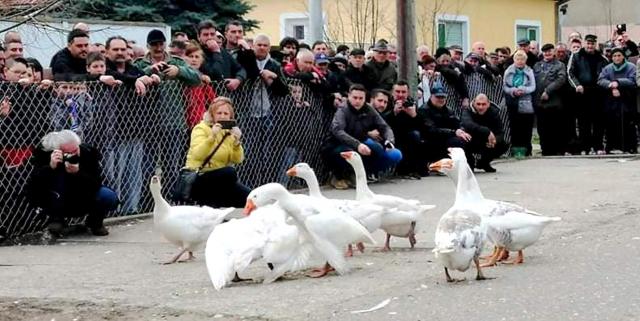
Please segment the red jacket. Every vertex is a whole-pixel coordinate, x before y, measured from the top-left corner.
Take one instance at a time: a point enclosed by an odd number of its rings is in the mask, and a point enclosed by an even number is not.
[[[213,88],[210,84],[203,84],[198,86],[185,88],[187,100],[186,109],[186,121],[190,130],[201,121],[205,112],[216,97],[216,94]]]

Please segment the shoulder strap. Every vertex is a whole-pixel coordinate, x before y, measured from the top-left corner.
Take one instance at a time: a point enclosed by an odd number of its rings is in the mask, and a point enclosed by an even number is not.
[[[228,131],[223,137],[222,139],[218,144],[203,162],[202,165],[197,169],[199,170],[207,164],[221,146],[225,140],[230,134]]]

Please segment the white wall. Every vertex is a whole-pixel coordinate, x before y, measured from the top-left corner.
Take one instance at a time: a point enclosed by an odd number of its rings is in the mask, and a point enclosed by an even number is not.
[[[77,21],[58,21],[54,22],[47,22],[47,26],[28,24],[22,25],[12,30],[19,32],[22,38],[24,49],[24,56],[38,59],[45,69],[49,67],[51,59],[56,52],[66,46],[66,37],[71,28]],[[112,36],[119,35],[127,39],[134,40],[141,46],[146,47],[146,37],[149,31],[156,29],[162,30],[169,42],[171,38],[171,29],[168,25],[157,23],[146,23],[108,22],[104,22],[87,23],[90,28],[90,42],[93,43],[99,42],[104,43],[106,39]],[[0,21],[0,29],[4,29],[15,24],[13,21]],[[4,39],[4,33],[0,35],[0,39]]]

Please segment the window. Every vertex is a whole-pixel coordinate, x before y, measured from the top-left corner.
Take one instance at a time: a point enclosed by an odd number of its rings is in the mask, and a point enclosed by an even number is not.
[[[536,41],[541,44],[541,22],[537,21],[516,20],[516,25],[515,23],[516,28],[515,33],[516,37],[515,42],[519,41],[518,40],[526,38],[531,41]]]
[[[305,30],[304,25],[294,25],[293,28],[294,30],[293,35],[294,33],[294,38],[298,40],[304,40],[305,36]]]
[[[438,43],[439,47],[448,47],[452,45],[458,45],[463,46],[463,22],[458,22],[444,21],[438,23]]]
[[[465,52],[469,50],[469,22],[468,17],[464,16],[444,14],[437,17],[437,42],[439,47],[448,47],[454,45],[458,45],[462,47]]]

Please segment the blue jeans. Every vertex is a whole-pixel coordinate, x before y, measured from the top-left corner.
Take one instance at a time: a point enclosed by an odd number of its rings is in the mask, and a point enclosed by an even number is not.
[[[45,204],[43,204],[43,210],[50,218],[52,222],[63,222],[66,217],[80,217],[87,214],[86,225],[92,228],[101,227],[107,212],[115,210],[118,203],[118,198],[116,192],[109,188],[104,186],[100,187],[93,200],[83,200],[79,201],[73,198],[77,195],[69,195],[65,191],[64,184],[61,180],[51,192],[50,196]]]
[[[365,168],[368,175],[377,174],[390,168],[398,164],[402,158],[402,154],[400,150],[396,149],[385,149],[381,144],[370,139],[366,139],[363,143],[371,149],[371,155],[362,157]],[[325,158],[326,161],[333,174],[339,179],[345,179],[351,171],[351,166],[341,157],[340,153],[346,151],[353,151],[352,147],[345,145],[338,145],[326,151]]]
[[[119,145],[116,151],[116,167],[115,188],[122,201],[120,212],[127,214],[138,213],[140,209],[139,207],[141,198],[142,189],[144,184],[142,163],[145,155],[143,142],[136,140],[132,140],[123,143]]]

